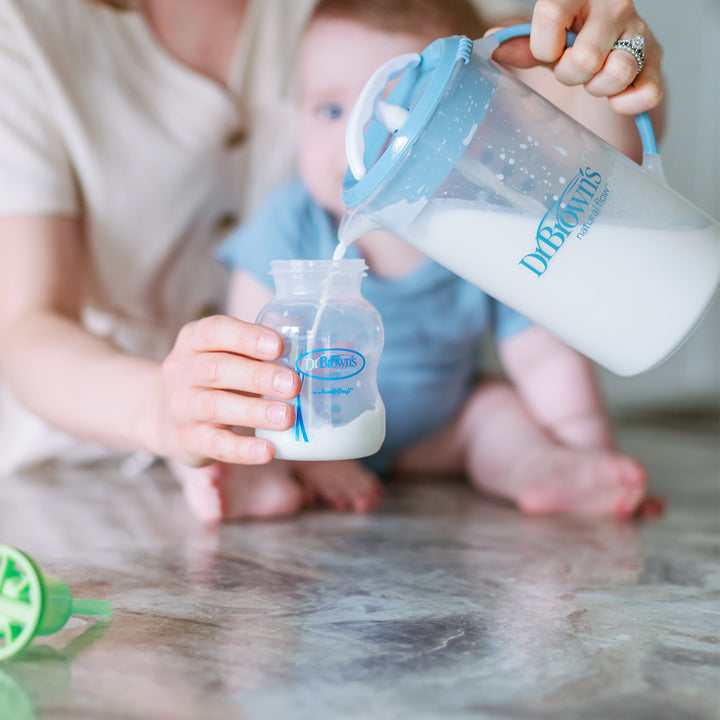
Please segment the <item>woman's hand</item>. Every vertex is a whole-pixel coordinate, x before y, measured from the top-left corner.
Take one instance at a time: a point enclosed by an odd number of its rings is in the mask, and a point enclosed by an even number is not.
[[[297,375],[287,368],[267,361],[275,360],[282,354],[283,342],[279,335],[267,328],[226,316],[216,315],[190,323],[181,330],[173,349],[162,364],[162,394],[157,444],[163,455],[178,459],[190,465],[202,465],[214,460],[244,464],[261,464],[273,459],[274,447],[269,441],[233,432],[233,427],[285,430],[293,425],[294,410],[286,401],[296,397],[300,390],[300,381]]]
[[[613,111],[631,116],[659,106],[663,93],[661,70],[662,49],[643,20],[639,16],[631,0],[537,0],[533,13],[529,46],[525,38],[514,39],[502,44],[493,56],[498,60],[522,68],[543,64],[549,65],[560,82],[567,86],[583,85],[590,94],[597,97],[609,97]],[[637,33],[645,37],[644,66],[639,74],[637,61],[628,51],[612,49],[613,44],[619,39],[628,40]],[[578,34],[572,47],[565,49],[566,29]]]

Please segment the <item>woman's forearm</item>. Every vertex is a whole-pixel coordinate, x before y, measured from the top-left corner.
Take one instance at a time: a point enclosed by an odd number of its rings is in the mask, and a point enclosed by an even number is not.
[[[154,362],[124,354],[109,342],[91,335],[76,322],[53,311],[39,310],[25,314],[5,330],[0,341],[0,373],[17,398],[32,411],[49,423],[79,438],[119,449],[141,449],[158,452],[154,429],[160,390],[159,365]]]

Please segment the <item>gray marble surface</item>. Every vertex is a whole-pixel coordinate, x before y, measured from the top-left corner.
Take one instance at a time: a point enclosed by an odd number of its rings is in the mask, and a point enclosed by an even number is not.
[[[661,519],[638,522],[569,518],[530,519],[467,488],[461,481],[408,478],[393,483],[380,513],[355,517],[317,511],[289,520],[202,527],[187,513],[174,485],[160,467],[128,480],[106,466],[74,471],[53,470],[0,482],[0,541],[31,553],[46,573],[62,576],[77,596],[110,600],[116,610],[109,624],[74,617],[60,633],[39,641],[17,659],[0,664],[0,715],[1,719],[121,720],[412,718],[695,720],[720,718],[720,667],[719,464],[717,431],[703,426],[625,425],[621,443],[650,466],[653,490],[666,496],[669,511]]]

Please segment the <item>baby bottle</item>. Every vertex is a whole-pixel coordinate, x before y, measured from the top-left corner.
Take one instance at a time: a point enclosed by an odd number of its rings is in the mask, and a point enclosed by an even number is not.
[[[385,409],[377,387],[377,369],[384,338],[382,322],[379,313],[361,294],[361,282],[367,268],[362,258],[336,260],[277,260],[270,263],[276,291],[274,299],[261,310],[256,322],[271,328],[284,338],[283,354],[278,361],[298,372],[302,384],[300,393],[294,401],[296,414],[295,425],[284,432],[256,429],[256,435],[274,442],[277,458],[300,460],[332,460],[365,457],[378,451],[385,437]]]

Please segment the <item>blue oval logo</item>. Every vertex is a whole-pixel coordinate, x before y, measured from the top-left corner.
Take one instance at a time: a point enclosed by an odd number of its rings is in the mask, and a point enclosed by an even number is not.
[[[355,376],[365,368],[365,359],[361,353],[353,350],[342,348],[327,348],[325,349],[311,351],[300,356],[296,362],[296,368],[299,374],[311,378],[325,380],[343,380]]]

